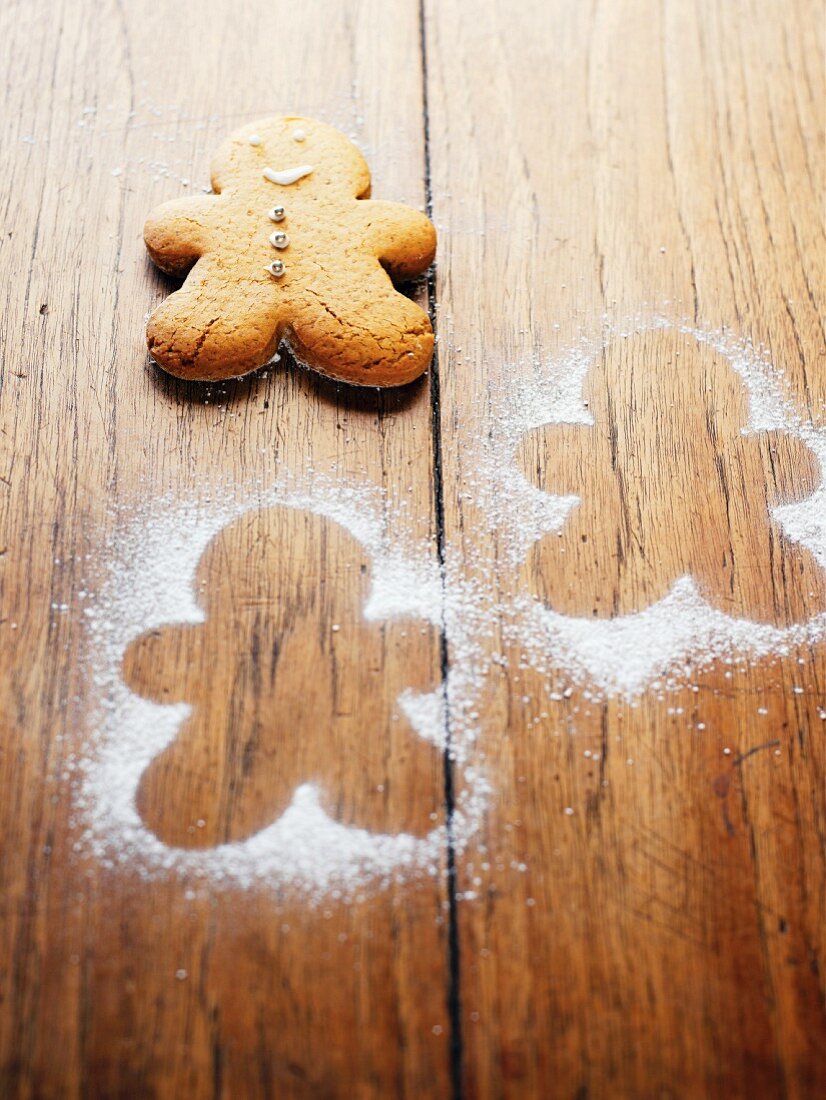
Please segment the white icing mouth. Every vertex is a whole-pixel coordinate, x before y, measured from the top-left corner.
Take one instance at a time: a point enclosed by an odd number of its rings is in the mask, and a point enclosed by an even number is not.
[[[276,171],[268,167],[263,172],[264,178],[273,183],[285,186],[294,183],[310,174],[314,171],[314,167],[310,165],[303,165],[279,171]]]

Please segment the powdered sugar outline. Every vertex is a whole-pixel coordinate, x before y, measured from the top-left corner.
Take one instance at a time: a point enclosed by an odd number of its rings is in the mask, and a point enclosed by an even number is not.
[[[207,544],[225,526],[249,510],[280,505],[305,509],[339,522],[365,547],[373,562],[371,591],[363,613],[372,621],[402,616],[416,618],[453,632],[453,651],[480,656],[473,639],[463,640],[465,614],[457,604],[470,596],[460,583],[450,598],[429,544],[400,536],[389,541],[385,528],[386,496],[376,485],[347,483],[314,473],[299,479],[284,475],[276,486],[186,501],[166,497],[117,518],[114,535],[109,539],[106,572],[86,611],[95,702],[89,736],[79,768],[80,788],[76,805],[85,822],[75,850],[91,852],[105,867],[128,867],[148,879],[163,874],[212,885],[291,887],[310,896],[359,894],[368,884],[385,886],[421,873],[440,874],[448,837],[446,824],[436,826],[425,836],[378,834],[335,822],[324,811],[312,784],[299,785],[286,812],[269,826],[245,840],[198,850],[168,846],[146,827],[137,811],[134,795],[147,765],[176,737],[190,710],[189,704],[161,705],[133,694],[121,679],[121,662],[126,646],[144,631],[163,623],[204,622],[204,613],[195,600],[194,575]],[[457,721],[451,725],[451,758],[464,779],[451,820],[451,843],[461,851],[477,828],[489,789],[482,773],[468,764],[468,747],[476,737],[471,696],[481,682],[479,674],[455,675],[431,693],[403,692],[398,701],[415,734],[444,749],[446,693],[457,706]]]
[[[606,316],[600,338],[583,336],[579,343],[551,362],[537,363],[533,379],[499,394],[491,421],[491,437],[483,442],[479,462],[478,501],[501,540],[500,551],[513,569],[519,568],[534,542],[561,529],[578,497],[547,494],[530,483],[516,464],[516,450],[523,434],[546,424],[594,424],[582,395],[582,385],[591,361],[613,341],[660,329],[672,329],[714,349],[728,361],[747,387],[750,414],[743,433],[782,429],[800,438],[818,458],[822,480],[814,494],[802,502],[773,508],[772,513],[790,539],[806,546],[826,570],[826,430],[803,418],[783,389],[783,372],[773,365],[769,353],[726,329],[712,330],[657,314],[614,325]],[[608,621],[564,616],[522,593],[514,596],[504,628],[505,637],[523,647],[526,658],[542,673],[560,672],[585,685],[588,696],[618,695],[633,698],[648,688],[677,689],[697,670],[719,660],[752,660],[768,655],[782,656],[798,645],[826,640],[826,613],[816,615],[807,622],[782,628],[728,616],[707,604],[690,576],[679,578],[665,597],[644,611]]]

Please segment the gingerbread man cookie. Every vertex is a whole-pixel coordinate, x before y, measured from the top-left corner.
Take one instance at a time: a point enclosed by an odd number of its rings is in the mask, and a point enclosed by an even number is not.
[[[164,370],[183,379],[212,380],[243,375],[269,362],[284,338],[300,360],[326,375],[358,385],[391,386],[410,382],[425,371],[432,357],[433,335],[427,313],[395,289],[391,280],[406,281],[426,271],[435,254],[435,230],[425,215],[401,204],[370,200],[370,172],[360,152],[342,133],[314,120],[292,117],[263,120],[238,130],[223,146],[212,165],[213,194],[167,202],[151,213],[143,232],[150,257],[163,271],[187,280],[151,314],[146,334],[151,355]]]

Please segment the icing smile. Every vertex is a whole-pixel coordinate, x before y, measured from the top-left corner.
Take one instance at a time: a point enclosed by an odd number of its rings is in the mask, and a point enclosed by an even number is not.
[[[296,167],[280,171],[276,171],[268,167],[264,169],[263,176],[269,181],[273,183],[286,186],[294,183],[312,173],[314,169],[312,165],[302,165]]]

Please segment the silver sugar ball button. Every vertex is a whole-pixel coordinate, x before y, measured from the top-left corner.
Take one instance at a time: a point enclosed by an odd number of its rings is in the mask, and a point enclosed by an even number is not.
[[[286,268],[282,260],[275,260],[270,264],[268,265],[266,269],[270,274],[276,278],[280,278],[284,275]]]
[[[283,249],[287,247],[290,242],[286,233],[282,231],[276,231],[271,234],[269,239],[272,246],[278,249]]]
[[[270,209],[267,216],[274,222],[279,222],[285,219],[286,214],[284,206],[277,205]]]

